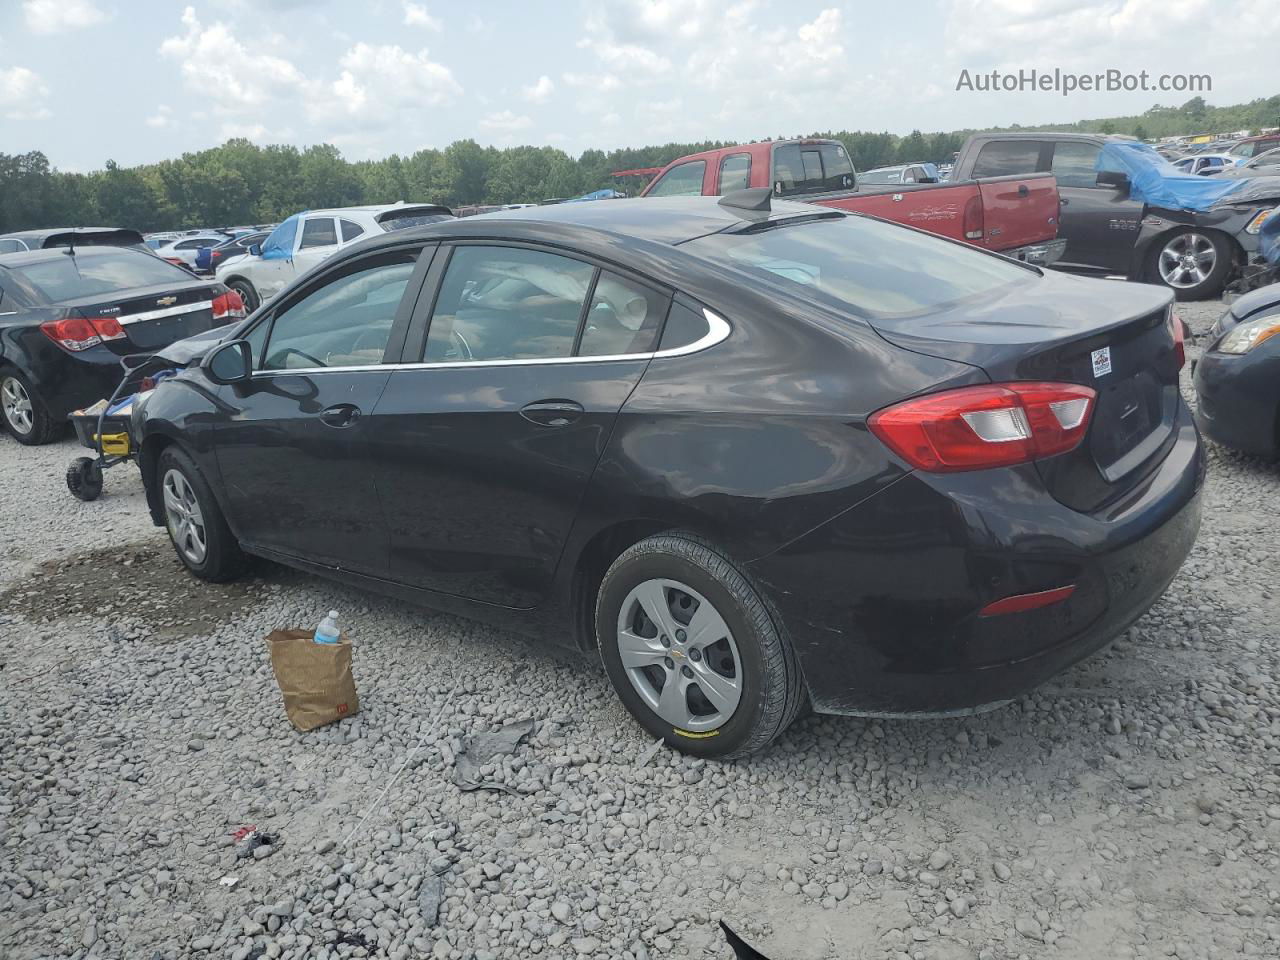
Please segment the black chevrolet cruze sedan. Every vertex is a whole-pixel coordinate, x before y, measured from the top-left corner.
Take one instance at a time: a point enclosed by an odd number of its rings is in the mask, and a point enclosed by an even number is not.
[[[1204,463],[1197,431],[1176,386],[1184,352],[1167,290],[1056,275],[880,220],[740,193],[725,197],[622,200],[505,211],[378,237],[326,261],[220,341],[184,345],[187,369],[155,390],[137,412],[145,482],[155,523],[167,525],[181,560],[199,577],[225,580],[252,554],[600,654],[619,697],[647,730],[690,754],[739,756],[771,743],[806,704],[826,714],[905,715],[970,712],[1025,691],[1108,642],[1148,609],[1172,580],[1198,532]]]

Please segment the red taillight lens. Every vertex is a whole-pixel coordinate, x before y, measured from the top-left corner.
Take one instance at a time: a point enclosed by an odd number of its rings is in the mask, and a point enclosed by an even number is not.
[[[974,195],[967,200],[963,216],[963,222],[964,238],[971,240],[982,239],[985,233],[983,201],[980,195]]]
[[[1078,384],[1038,382],[1018,382],[961,388],[918,397],[876,412],[867,421],[872,433],[915,468],[931,472],[955,472],[1011,465],[1040,459],[1073,450],[1085,436],[1096,397],[1094,389]]]
[[[1170,306],[1168,313],[1166,325],[1173,340],[1174,353],[1177,365],[1176,369],[1180,371],[1185,364],[1185,328],[1183,322]]]
[[[40,325],[42,332],[57,344],[72,352],[81,352],[106,341],[125,338],[126,334],[118,319],[113,316],[90,317],[72,316],[58,320],[46,322]]]
[[[125,338],[126,334],[119,320],[113,316],[93,317],[89,319],[95,330],[102,340],[113,340]]]
[[[213,320],[226,320],[242,318],[247,315],[242,298],[236,291],[229,290],[214,299],[211,304]]]

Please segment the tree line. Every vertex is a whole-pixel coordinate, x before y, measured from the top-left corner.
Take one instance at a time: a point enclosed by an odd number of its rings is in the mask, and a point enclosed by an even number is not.
[[[53,169],[44,153],[0,154],[0,232],[45,226],[116,225],[150,231],[276,222],[300,210],[397,201],[432,202],[450,206],[528,202],[570,197],[610,186],[637,193],[644,179],[611,180],[612,171],[662,165],[684,154],[729,145],[723,142],[676,143],[608,151],[589,149],[576,158],[555,147],[521,146],[501,149],[467,140],[379,160],[348,162],[334,146],[258,145],[236,138],[220,146],[152,164],[126,168],[108,160],[104,169],[85,174]],[[1083,121],[1036,128],[1129,133],[1142,138],[1273,126],[1280,122],[1280,96],[1227,107],[1209,107],[1199,96],[1178,107],[1155,106],[1141,115]],[[842,140],[857,170],[915,161],[947,162],[971,132],[891,134],[841,130],[805,134]]]

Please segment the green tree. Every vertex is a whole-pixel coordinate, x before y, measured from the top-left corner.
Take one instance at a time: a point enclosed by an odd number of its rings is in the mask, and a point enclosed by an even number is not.
[[[482,202],[486,194],[487,166],[488,158],[484,150],[472,139],[453,142],[442,154],[432,173],[432,192],[439,202],[452,206]]]

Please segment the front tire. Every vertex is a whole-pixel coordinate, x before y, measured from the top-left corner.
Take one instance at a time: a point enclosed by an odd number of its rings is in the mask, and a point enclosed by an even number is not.
[[[179,559],[196,576],[209,582],[223,582],[239,576],[247,566],[247,559],[231,531],[210,488],[192,459],[180,448],[170,446],[161,453],[156,469],[168,532]]]
[[[257,292],[255,287],[249,280],[237,277],[227,283],[227,287],[239,294],[246,310],[246,314],[254,312],[261,304],[261,299]]]
[[[622,703],[648,731],[684,753],[707,758],[738,758],[765,748],[786,730],[806,702],[798,662],[777,614],[742,572],[714,546],[691,534],[677,532],[650,537],[628,548],[608,569],[598,593],[595,616],[597,640],[606,671]]]
[[[59,438],[65,425],[54,420],[44,403],[25,376],[15,371],[0,373],[0,418],[11,435],[20,443],[31,446],[47,444]]]
[[[1170,287],[1179,301],[1201,300],[1214,298],[1222,291],[1233,264],[1233,252],[1231,242],[1223,233],[1210,230],[1201,231],[1193,228],[1180,228],[1161,237],[1154,246],[1148,270],[1149,279]]]

